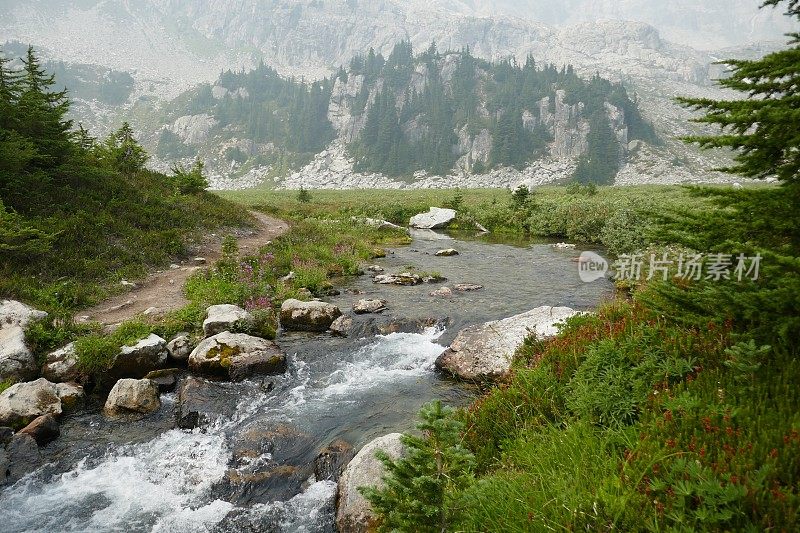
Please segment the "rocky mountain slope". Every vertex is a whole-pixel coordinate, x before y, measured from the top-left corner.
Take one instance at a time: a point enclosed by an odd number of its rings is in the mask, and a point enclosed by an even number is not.
[[[49,58],[99,65],[131,73],[137,83],[127,105],[121,108],[86,103],[85,123],[106,125],[124,114],[154,139],[156,125],[141,121],[141,108],[151,108],[198,83],[213,81],[224,68],[253,67],[261,60],[287,74],[319,79],[371,47],[387,55],[396,42],[408,38],[419,51],[435,40],[441,50],[469,47],[475,56],[491,60],[532,55],[541,63],[572,64],[581,76],[599,75],[625,83],[638,94],[644,113],[668,139],[686,131],[687,113],[672,103],[674,95],[721,96],[710,80],[720,75],[719,67],[710,64],[719,56],[667,41],[653,25],[618,18],[646,19],[644,12],[670,36],[678,34],[663,24],[671,20],[682,32],[701,36],[705,43],[733,44],[722,38],[747,20],[752,32],[738,32],[742,39],[761,38],[780,30],[769,25],[771,14],[747,13],[747,0],[704,3],[702,8],[682,1],[658,8],[654,1],[603,2],[536,0],[522,1],[374,0],[239,0],[222,2],[214,0],[99,0],[77,1],[33,0],[29,2],[0,2],[0,41],[15,39],[44,47]],[[668,142],[655,165],[671,175],[653,178],[681,180],[715,165],[705,157]],[[687,159],[680,169],[664,162]],[[610,18],[599,22],[581,22],[596,17]],[[228,177],[219,167],[217,177]],[[265,173],[255,172],[253,180]]]

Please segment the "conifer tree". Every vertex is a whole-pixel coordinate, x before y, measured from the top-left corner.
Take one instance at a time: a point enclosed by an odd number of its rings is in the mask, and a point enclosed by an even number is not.
[[[459,511],[451,496],[468,486],[472,479],[475,462],[474,456],[460,443],[463,424],[454,418],[452,408],[444,407],[439,400],[424,405],[420,413],[421,423],[417,426],[424,436],[403,435],[402,440],[405,447],[405,455],[401,459],[393,460],[381,451],[376,454],[386,467],[385,488],[378,490],[370,488],[359,488],[380,518],[380,531],[446,532]]]
[[[697,110],[703,110],[707,113],[696,121],[719,126],[723,132],[719,135],[693,136],[685,139],[706,148],[731,148],[737,152],[735,165],[720,170],[758,179],[774,176],[790,187],[795,198],[800,196],[800,32],[790,34],[790,48],[769,54],[758,60],[731,60],[725,61],[732,71],[730,76],[719,81],[721,86],[746,94],[748,98],[737,100],[715,100],[703,98],[679,98],[680,103]],[[768,0],[761,7],[786,5],[787,15],[800,19],[800,0]]]
[[[124,122],[120,129],[113,133],[106,139],[103,149],[103,158],[115,169],[127,175],[131,175],[144,169],[144,166],[149,158],[146,152],[134,137],[133,131],[128,122]]]

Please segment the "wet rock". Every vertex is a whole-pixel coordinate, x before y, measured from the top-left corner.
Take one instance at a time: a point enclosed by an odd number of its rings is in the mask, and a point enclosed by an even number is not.
[[[414,228],[425,229],[434,229],[443,228],[449,225],[456,217],[456,211],[451,209],[446,209],[434,207],[431,207],[427,213],[423,213],[416,215],[410,219],[409,225]]]
[[[481,290],[485,287],[483,285],[466,283],[458,284],[453,286],[453,290],[461,292],[468,292]]]
[[[387,301],[380,299],[361,299],[353,305],[353,311],[358,314],[380,313],[386,309]]]
[[[83,400],[85,396],[83,387],[75,383],[57,383],[54,385],[57,394],[61,400],[62,412],[68,412],[74,410]]]
[[[446,298],[453,298],[453,291],[448,287],[442,287],[429,293],[429,295],[433,297]]]
[[[314,467],[315,477],[317,481],[330,481],[337,482],[348,463],[352,460],[355,455],[355,450],[351,444],[341,439],[336,439],[322,449],[315,460]]]
[[[170,392],[174,391],[177,385],[178,377],[182,371],[179,369],[165,369],[153,371],[147,374],[144,379],[148,379],[156,385],[160,393]]]
[[[347,337],[353,324],[353,318],[349,316],[342,315],[333,322],[330,327],[330,330],[332,334],[343,337]]]
[[[226,474],[225,481],[232,502],[237,505],[249,505],[287,499],[301,492],[304,484],[314,474],[314,467],[310,460],[314,451],[314,440],[312,436],[289,424],[267,425],[259,422],[236,434],[232,443],[233,453],[231,467]]]
[[[348,332],[348,336],[359,338],[363,338],[378,335],[387,335],[393,333],[420,333],[430,327],[445,327],[450,320],[446,318],[436,318],[428,317],[422,318],[396,317],[377,315],[363,315],[352,320],[353,322]]]
[[[252,316],[245,310],[235,305],[223,304],[209,307],[206,311],[206,318],[203,323],[203,329],[206,336],[212,336],[225,331],[232,331],[237,323],[252,323]]]
[[[375,530],[377,524],[369,503],[359,491],[359,487],[367,487],[382,488],[384,484],[382,478],[386,470],[381,462],[375,455],[376,451],[381,450],[394,459],[400,458],[404,453],[404,447],[401,441],[401,434],[394,433],[373,440],[361,449],[349,463],[342,474],[338,484],[338,505],[336,519],[338,530],[343,532],[362,533]]]
[[[14,433],[13,429],[9,427],[5,426],[0,426],[0,448],[4,447],[11,439],[13,437]]]
[[[5,448],[5,458],[0,457],[0,481],[10,482],[14,482],[36,469],[41,464],[41,455],[36,441],[32,436],[25,434],[18,434],[13,436]],[[2,462],[5,462],[5,467],[3,468]]]
[[[18,325],[5,325],[0,330],[0,380],[25,381],[35,378],[39,371],[35,356],[26,345],[24,328]]]
[[[223,376],[235,381],[241,380],[254,375],[271,375],[284,373],[286,369],[286,358],[277,345],[272,341],[244,334],[236,334],[228,332],[224,332],[202,341],[189,356],[189,367],[192,371],[210,375]]]
[[[57,419],[52,414],[48,414],[39,417],[17,433],[32,436],[39,446],[44,446],[56,439],[60,436],[60,428]]]
[[[283,302],[280,313],[280,321],[283,328],[289,330],[322,332],[328,330],[335,319],[342,315],[341,310],[333,304],[319,301],[304,302],[296,299],[290,299]]]
[[[405,286],[412,286],[421,284],[423,281],[419,275],[407,272],[396,274],[383,274],[375,276],[372,282],[379,284],[387,284]]]
[[[123,378],[140,379],[150,372],[164,367],[168,358],[168,352],[165,339],[151,333],[147,338],[138,341],[135,345],[122,347],[111,368],[106,374],[104,381],[105,385],[111,385],[118,380]]]
[[[57,383],[71,382],[82,383],[86,381],[86,375],[80,370],[76,353],[74,343],[70,343],[64,347],[51,353],[47,356],[46,361],[42,368],[42,376],[46,379],[52,382]]]
[[[179,333],[176,337],[169,341],[166,346],[168,351],[168,358],[176,363],[186,364],[191,353],[195,346],[195,345],[191,337],[188,333]]]
[[[446,249],[440,250],[435,253],[435,256],[440,257],[447,257],[458,256],[459,254],[460,253],[456,250],[451,248],[450,249]]]
[[[20,383],[13,385],[0,394],[0,425],[18,427],[26,425],[38,417],[47,414],[60,415],[65,407],[69,407],[83,396],[83,389],[79,386],[72,384],[54,384],[43,378],[39,378],[37,381]]]
[[[209,424],[221,417],[228,418],[234,414],[237,404],[235,394],[228,390],[223,384],[210,382],[206,380],[192,376],[188,376],[179,384],[176,414],[178,428],[187,429],[194,429]]]
[[[367,267],[366,266],[366,271],[374,274],[378,274],[384,272],[384,268],[378,265],[371,265]]]
[[[113,417],[146,415],[157,411],[161,405],[158,387],[154,382],[148,379],[137,380],[133,379],[120,379],[113,387],[104,406],[104,413],[108,416]]]
[[[436,361],[436,367],[468,381],[480,381],[500,379],[508,374],[514,354],[527,336],[534,332],[540,339],[558,333],[555,325],[578,313],[571,308],[544,306],[504,319],[471,326],[459,332],[452,344]]]

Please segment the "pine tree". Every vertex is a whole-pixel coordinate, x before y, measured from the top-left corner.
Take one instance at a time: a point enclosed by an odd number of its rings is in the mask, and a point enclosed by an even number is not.
[[[74,146],[71,137],[72,120],[64,119],[70,107],[65,91],[52,91],[51,87],[55,84],[54,76],[46,74],[32,47],[29,47],[26,57],[23,61],[24,67],[20,81],[21,91],[17,102],[18,114],[21,118],[15,126],[16,130],[34,144],[38,152],[37,165],[44,168],[56,167],[63,163],[73,151]]]
[[[133,131],[128,122],[124,122],[121,128],[109,136],[104,143],[103,152],[103,159],[109,163],[113,168],[127,175],[131,175],[144,169],[144,166],[149,158],[146,152],[134,137]]]
[[[454,418],[452,408],[443,407],[438,400],[424,406],[420,412],[421,422],[418,427],[424,436],[403,435],[402,440],[405,447],[405,455],[401,459],[393,460],[381,451],[376,454],[386,468],[385,488],[378,490],[371,488],[360,488],[381,520],[379,531],[446,532],[459,511],[452,497],[468,486],[472,479],[475,462],[474,456],[460,443],[463,424]]]
[[[726,147],[738,152],[735,158],[737,164],[720,170],[758,179],[774,176],[791,188],[795,197],[800,197],[800,33],[792,33],[788,49],[769,54],[758,60],[729,60],[724,62],[732,68],[731,76],[718,81],[721,86],[747,94],[748,98],[739,100],[714,100],[702,98],[679,98],[680,102],[693,109],[706,111],[706,115],[695,121],[719,126],[723,132],[719,135],[686,137],[686,141],[699,144],[703,148]],[[788,0],[787,15],[800,19],[800,0]],[[768,0],[762,7],[781,5],[785,0]]]

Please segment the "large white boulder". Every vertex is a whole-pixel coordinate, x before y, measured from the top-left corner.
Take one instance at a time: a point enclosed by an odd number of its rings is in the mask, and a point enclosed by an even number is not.
[[[206,318],[203,323],[204,332],[206,336],[212,336],[222,332],[232,330],[237,323],[248,322],[252,322],[252,316],[245,310],[235,305],[227,304],[210,306],[206,311]]]
[[[73,382],[83,382],[85,375],[80,369],[74,343],[69,343],[68,345],[47,355],[46,361],[42,368],[41,375],[49,381],[56,383]]]
[[[104,412],[107,416],[116,417],[130,415],[144,415],[157,411],[161,405],[158,387],[154,382],[148,379],[137,380],[133,379],[120,379],[114,386],[110,392],[104,407]]]
[[[244,334],[238,334],[227,332],[223,332],[203,340],[190,354],[188,362],[190,370],[199,373],[227,377],[233,380],[241,380],[256,374],[263,375],[282,374],[286,369],[286,358],[277,345],[273,342],[265,339]]]
[[[510,370],[514,354],[526,337],[534,333],[541,339],[557,334],[557,324],[579,313],[570,308],[543,306],[524,313],[500,320],[468,327],[460,331],[450,346],[436,361],[436,367],[468,381],[494,380],[506,376]]]
[[[48,317],[47,313],[43,311],[37,310],[23,303],[13,300],[0,300],[0,327],[4,327],[8,325],[15,325],[24,328],[32,321],[38,320]]]
[[[404,455],[404,447],[401,441],[402,436],[399,432],[376,438],[362,448],[349,463],[340,477],[338,485],[337,511],[336,520],[339,532],[364,533],[375,530],[376,524],[376,519],[369,503],[359,491],[359,487],[371,487],[380,489],[385,486],[383,479],[385,472],[384,464],[374,455],[380,449],[393,459],[398,459]]]
[[[283,328],[288,330],[307,331],[315,331],[319,332],[328,330],[333,322],[342,314],[341,310],[336,306],[329,303],[318,301],[310,301],[306,302],[294,299],[290,299],[283,302],[280,313],[280,321]]]
[[[43,378],[30,382],[18,383],[5,390],[0,396],[0,426],[24,426],[40,416],[47,414],[58,415],[62,414],[63,410],[73,405],[78,400],[83,397],[83,390],[80,386],[73,384],[60,384],[53,383]]]
[[[111,382],[125,378],[141,379],[150,372],[164,367],[168,358],[168,352],[165,340],[157,335],[151,334],[147,337],[140,340],[132,346],[122,346],[120,352],[115,358],[114,362],[106,377]]]
[[[409,225],[414,228],[425,229],[434,229],[443,228],[450,224],[456,217],[456,211],[452,209],[448,209],[435,207],[431,207],[427,213],[421,213],[414,216],[410,219]]]
[[[38,374],[38,365],[35,357],[25,343],[25,328],[33,321],[42,319],[48,316],[46,312],[37,310],[20,302],[13,300],[0,300],[0,380],[26,381],[35,378]]]

